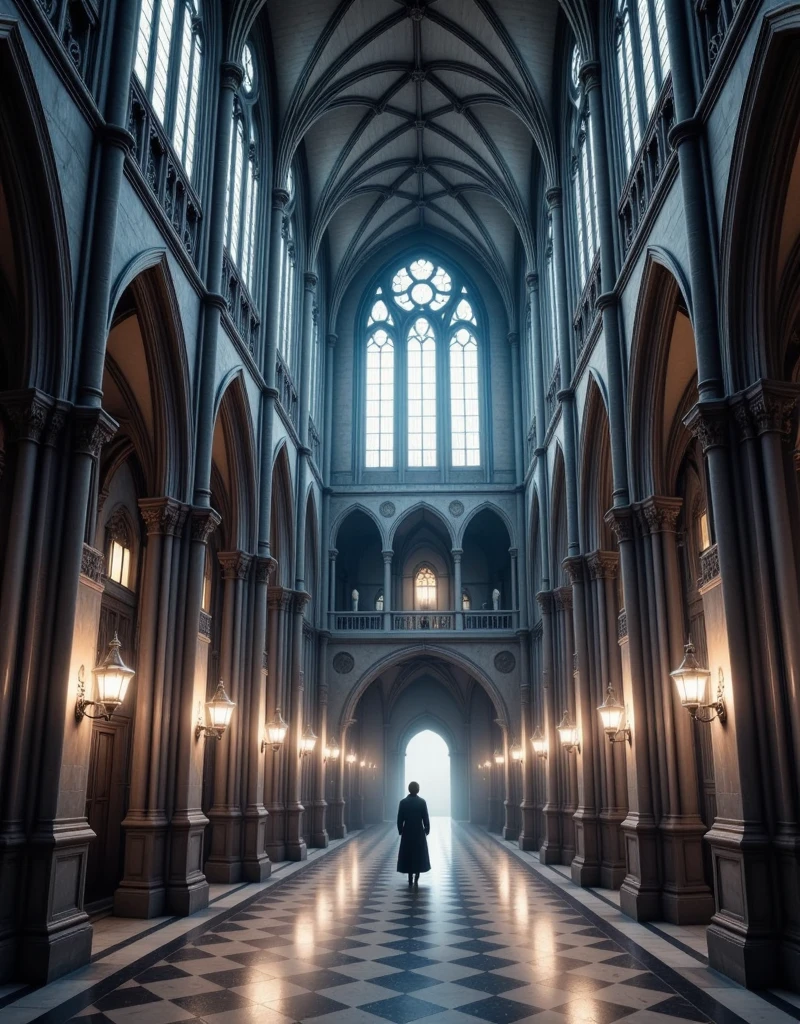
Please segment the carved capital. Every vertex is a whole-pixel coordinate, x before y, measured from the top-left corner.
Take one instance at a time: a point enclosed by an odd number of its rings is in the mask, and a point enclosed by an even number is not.
[[[615,552],[602,551],[598,550],[588,555],[586,560],[589,573],[591,579],[614,579],[618,576],[619,562],[619,555]]]
[[[681,511],[683,502],[680,498],[651,497],[642,504],[641,509],[642,518],[650,533],[667,532],[675,532],[676,524]]]
[[[533,272],[528,274],[525,279],[526,285],[531,292],[538,291],[539,285],[539,278],[537,273]]]
[[[118,428],[118,424],[113,418],[100,408],[76,407],[73,411],[73,448],[76,453],[90,456],[94,458],[98,457],[104,445],[110,441]]]
[[[334,348],[338,340],[338,334],[331,332],[327,336],[327,343],[330,348]]]
[[[286,189],[278,187],[273,189],[272,194],[272,205],[274,211],[283,212],[291,197],[289,193]]]
[[[604,516],[605,521],[612,530],[618,543],[630,541],[634,538],[632,510],[629,506],[624,508],[612,508]]]
[[[583,560],[581,556],[574,556],[566,558],[562,561],[562,565],[571,585],[578,583],[582,583],[584,578],[584,571]]]
[[[296,614],[303,614],[305,611],[311,600],[311,595],[304,591],[294,591],[293,596],[294,610]]]
[[[3,396],[2,403],[10,429],[9,433],[14,441],[24,440],[39,443],[48,421],[50,410],[54,401],[36,389],[10,393]]]
[[[269,585],[269,581],[275,574],[277,570],[277,561],[271,557],[259,557],[255,559],[255,578],[257,583]]]
[[[335,561],[338,555],[338,549],[330,548],[328,554],[329,560]]]
[[[306,292],[315,292],[318,281],[317,275],[312,272],[306,272],[304,275],[304,287]]]
[[[777,433],[786,440],[790,436],[793,416],[797,403],[797,391],[795,387],[760,381],[745,392],[749,416],[758,436],[768,433]]]
[[[552,613],[553,609],[554,600],[552,591],[541,591],[536,594],[536,599],[543,615],[549,615]]]
[[[219,525],[221,521],[221,517],[214,509],[196,507],[191,510],[191,540],[206,544],[211,536]]]
[[[268,608],[271,610],[277,610],[281,608],[283,604],[284,592],[283,587],[279,586],[271,586],[268,591]]]
[[[159,534],[175,536],[185,521],[186,511],[174,498],[153,498],[151,499],[140,499],[138,503],[141,515],[146,527],[148,535]]]
[[[712,448],[725,446],[728,439],[728,418],[729,414],[727,405],[721,401],[698,402],[684,419],[684,424],[699,441],[704,454]]]
[[[507,339],[509,343],[512,347],[519,344],[519,335],[517,331],[512,331],[507,333]]]
[[[237,62],[226,61],[221,64],[220,69],[220,84],[222,89],[226,89],[236,93],[241,86],[243,79],[243,66]]]
[[[585,61],[580,67],[578,72],[579,78],[587,93],[593,89],[600,87],[600,63],[597,61]]]
[[[83,545],[81,559],[81,574],[96,583],[101,583],[105,572],[105,558],[103,552],[96,549],[84,543]]]
[[[218,559],[222,569],[224,579],[246,579],[249,573],[250,566],[253,560],[252,556],[241,551],[227,551],[218,553]]]
[[[553,591],[556,610],[571,611],[573,606],[573,596],[571,587],[561,587]]]
[[[394,554],[393,550],[389,549],[390,550],[383,550],[382,553],[384,564],[391,564]]]
[[[558,186],[553,186],[546,191],[546,200],[548,205],[548,209],[552,211],[554,208],[562,206],[563,198],[562,189]]]

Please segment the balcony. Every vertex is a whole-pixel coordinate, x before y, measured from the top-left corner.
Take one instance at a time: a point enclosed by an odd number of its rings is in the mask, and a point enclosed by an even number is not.
[[[513,631],[518,628],[518,612],[511,610],[479,611],[438,610],[436,611],[350,612],[338,611],[329,613],[329,628],[335,632],[340,632],[441,633],[468,631],[477,632]]]

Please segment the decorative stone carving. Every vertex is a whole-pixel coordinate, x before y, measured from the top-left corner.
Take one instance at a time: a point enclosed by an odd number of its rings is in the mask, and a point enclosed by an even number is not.
[[[52,401],[43,394],[34,390],[18,392],[6,396],[3,401],[10,428],[10,434],[15,441],[26,440],[38,443],[46,426]]]
[[[563,560],[562,565],[565,571],[571,585],[583,582],[584,575],[583,568],[583,559],[579,556],[574,556]]]
[[[723,446],[727,442],[728,408],[724,402],[710,402],[698,403],[684,419],[684,424],[699,441],[704,454],[711,448]]]
[[[246,579],[248,575],[253,557],[241,551],[231,551],[227,552],[219,552],[218,559],[223,571],[223,579]]]
[[[720,576],[720,568],[718,547],[715,543],[705,551],[701,553],[700,558],[701,575],[698,581],[698,590],[712,582]]]
[[[573,606],[572,591],[571,587],[561,587],[554,591],[555,606],[557,610],[571,611]]]
[[[643,521],[651,533],[666,532],[675,532],[677,522],[682,506],[682,499],[652,497],[642,504],[641,510]]]
[[[106,413],[101,409],[76,408],[73,413],[73,439],[74,449],[76,453],[88,455],[94,458],[98,457],[104,445],[110,441],[118,428],[118,424]]]
[[[216,511],[210,508],[194,508],[191,512],[191,539],[207,545],[209,539],[221,522],[221,517]]]
[[[788,438],[791,432],[792,420],[798,396],[778,387],[761,382],[747,391],[750,417],[759,435],[770,432],[779,434],[784,438]]]
[[[465,510],[463,502],[457,499],[455,499],[449,503],[449,511],[452,516],[457,518],[463,515]]]
[[[394,516],[396,512],[396,505],[391,501],[384,501],[379,508],[380,514],[386,518],[390,518]]]
[[[51,447],[55,446],[57,439],[63,430],[67,420],[68,408],[57,405],[53,410],[49,419],[44,435],[44,444]]]
[[[145,524],[148,534],[176,535],[185,518],[185,511],[174,499],[166,498],[158,499],[141,499],[139,503],[140,513]],[[111,527],[111,520],[109,520],[109,530]]]
[[[198,629],[198,633],[210,641],[212,634],[212,616],[205,611],[201,609],[199,617]]]
[[[260,557],[255,560],[255,578],[257,583],[269,585],[270,578],[274,575],[277,569],[277,564],[276,560],[270,557]]]
[[[105,572],[105,558],[102,552],[84,543],[82,548],[81,565],[80,573],[96,583],[101,583]]]
[[[536,594],[536,599],[543,614],[551,614],[553,609],[553,595],[551,591],[543,591]]]
[[[623,609],[619,614],[617,624],[617,636],[618,640],[622,640],[628,637],[628,631],[627,614],[625,609]]]
[[[332,663],[333,669],[339,674],[349,674],[354,669],[354,658],[347,652],[340,652],[335,655]]]
[[[630,508],[612,508],[603,517],[612,530],[618,543],[630,541],[633,539],[633,522]]]
[[[607,552],[598,550],[588,555],[586,560],[591,580],[608,578],[613,579],[617,577],[619,566],[619,555],[615,552]]]
[[[496,653],[494,660],[494,665],[497,670],[504,674],[508,674],[512,672],[516,665],[516,660],[514,654],[508,650]]]

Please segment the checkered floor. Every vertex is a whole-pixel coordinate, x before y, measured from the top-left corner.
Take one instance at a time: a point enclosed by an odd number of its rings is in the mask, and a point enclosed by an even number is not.
[[[432,873],[423,876],[418,891],[409,890],[405,878],[395,873],[397,838],[393,827],[373,829],[230,916],[225,922],[144,969],[129,981],[101,997],[74,1019],[77,1024],[160,1024],[196,1020],[214,1024],[280,1024],[312,1020],[319,1024],[380,1024],[421,1020],[443,1024],[535,1021],[539,1024],[605,1024],[623,1020],[630,1024],[658,1024],[709,1019],[692,1001],[615,942],[547,883],[477,829],[434,818],[431,837]],[[717,1020],[739,1020],[729,1011]]]

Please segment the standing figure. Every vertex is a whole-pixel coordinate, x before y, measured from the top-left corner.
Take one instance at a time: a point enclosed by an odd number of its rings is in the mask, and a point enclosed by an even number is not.
[[[426,801],[419,796],[419,783],[411,781],[408,786],[409,796],[400,801],[398,810],[397,827],[401,838],[397,864],[397,872],[408,874],[408,886],[417,886],[420,873],[430,871],[431,868],[426,838],[430,831],[430,823]]]
[[[495,588],[492,592],[492,598],[493,610],[495,611],[499,610],[500,604],[500,599],[501,595],[499,589]]]
[[[359,608],[359,592],[357,589],[353,589],[351,594],[352,606],[352,612],[358,612]]]

